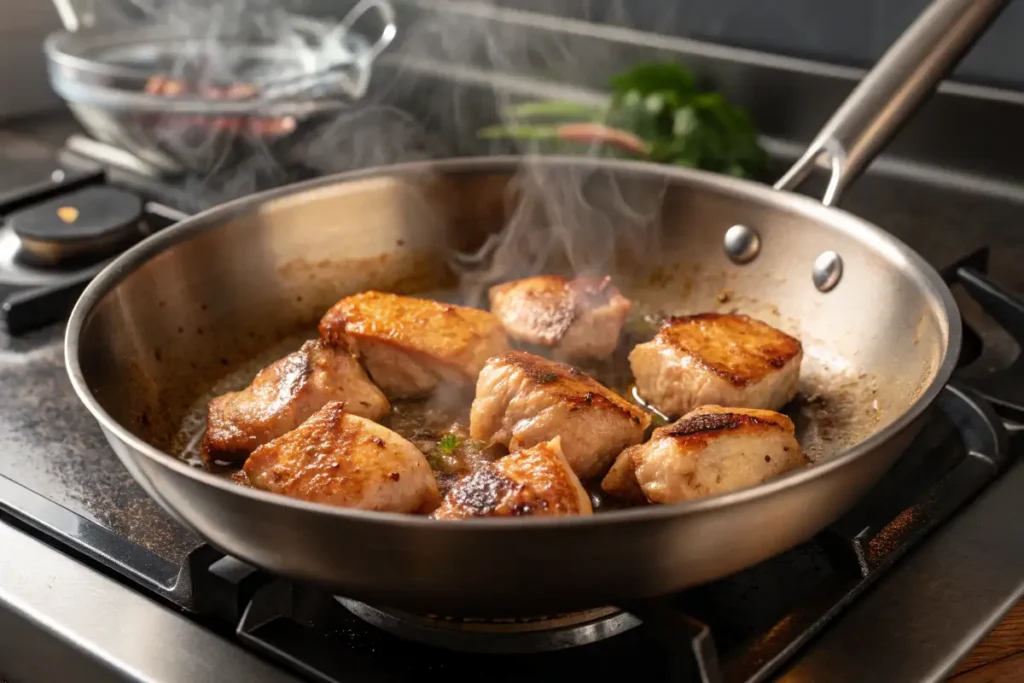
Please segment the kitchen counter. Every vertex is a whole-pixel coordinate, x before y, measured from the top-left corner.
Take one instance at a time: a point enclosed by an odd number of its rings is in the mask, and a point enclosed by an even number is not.
[[[1006,617],[1000,625],[981,643],[973,651],[959,666],[955,675],[950,679],[951,683],[1014,683],[1024,680],[1024,602],[1018,604]]]

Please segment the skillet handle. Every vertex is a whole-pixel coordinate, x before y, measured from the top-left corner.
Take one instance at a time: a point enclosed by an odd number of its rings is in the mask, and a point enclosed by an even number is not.
[[[933,0],[927,9],[900,37],[853,91],[814,139],[805,153],[773,187],[780,190],[795,190],[816,167],[830,169],[831,177],[821,202],[827,206],[835,204],[849,184],[853,182],[914,111],[929,97],[940,81],[967,51],[1006,5],[1009,0]]]

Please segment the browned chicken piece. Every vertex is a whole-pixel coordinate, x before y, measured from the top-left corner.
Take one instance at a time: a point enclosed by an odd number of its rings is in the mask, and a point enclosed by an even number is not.
[[[424,456],[409,442],[392,431],[374,422],[345,412],[342,402],[330,402],[296,429],[256,449],[248,459],[243,468],[251,485],[257,488],[317,503],[367,510],[410,513],[429,513],[438,506],[440,498],[434,476]]]
[[[652,341],[635,346],[629,357],[639,394],[661,412],[671,416],[684,415],[698,406],[713,404],[744,408],[779,409],[796,395],[802,352],[801,343],[796,339],[762,322],[743,315],[707,313],[685,317],[669,318]]]
[[[473,439],[505,445],[512,451],[528,448],[560,436],[564,455],[578,476],[585,479],[603,475],[615,457],[624,447],[642,442],[644,432],[650,422],[649,415],[574,367],[524,352],[512,352],[489,360],[480,374],[475,399],[471,407],[470,432]]]
[[[772,411],[728,408],[708,405],[698,408],[672,424],[655,430],[649,442],[625,449],[602,482],[602,488],[611,495],[634,502],[645,499],[653,503],[675,503],[733,491],[756,485],[807,463],[794,434],[794,425],[787,416]]]
[[[489,291],[490,309],[501,321],[506,331],[512,338],[529,343],[553,348],[558,355],[573,359],[604,359],[614,353],[631,304],[612,283],[609,277],[581,277],[569,280],[561,276],[545,275],[494,286]]]
[[[315,339],[307,342],[297,351],[264,368],[247,388],[214,398],[208,405],[207,426],[202,445],[203,457],[208,461],[241,462],[257,447],[294,429],[329,401],[342,401],[352,414],[376,420],[390,411],[389,402],[381,391],[372,383],[355,358],[346,351]]]
[[[486,463],[455,484],[433,516],[439,519],[463,519],[484,517],[591,515],[593,511],[589,497],[562,452],[559,436],[550,441],[507,455],[492,463]]]
[[[620,453],[601,482],[602,489],[619,500],[634,505],[639,505],[648,503],[647,497],[636,479],[634,455],[648,444],[642,444],[627,448]]]
[[[144,87],[144,92],[151,95],[170,96],[177,96],[185,93],[186,87],[182,80],[160,75],[153,75],[147,81]]]
[[[342,299],[329,310],[320,323],[321,337],[333,343],[345,344],[359,356],[376,384],[391,398],[410,398],[428,395],[440,385],[471,386],[487,359],[508,349],[508,340],[497,318],[485,311],[426,300],[373,291],[369,291]]]

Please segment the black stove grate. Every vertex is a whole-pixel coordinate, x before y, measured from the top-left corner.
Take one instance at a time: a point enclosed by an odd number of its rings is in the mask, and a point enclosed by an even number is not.
[[[987,278],[976,269],[968,265],[958,269],[958,281],[989,316],[1018,343],[1018,351],[1024,346],[1024,301]],[[1024,423],[1024,354],[1019,354],[1009,366],[996,373],[975,376],[965,380],[966,385],[983,398],[994,405],[1000,413],[1015,421]]]

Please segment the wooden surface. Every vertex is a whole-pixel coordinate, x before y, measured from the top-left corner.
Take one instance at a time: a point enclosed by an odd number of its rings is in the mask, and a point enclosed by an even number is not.
[[[961,664],[949,683],[1024,683],[1024,602],[1021,602],[1008,614],[1000,625],[981,643],[972,652]]]

